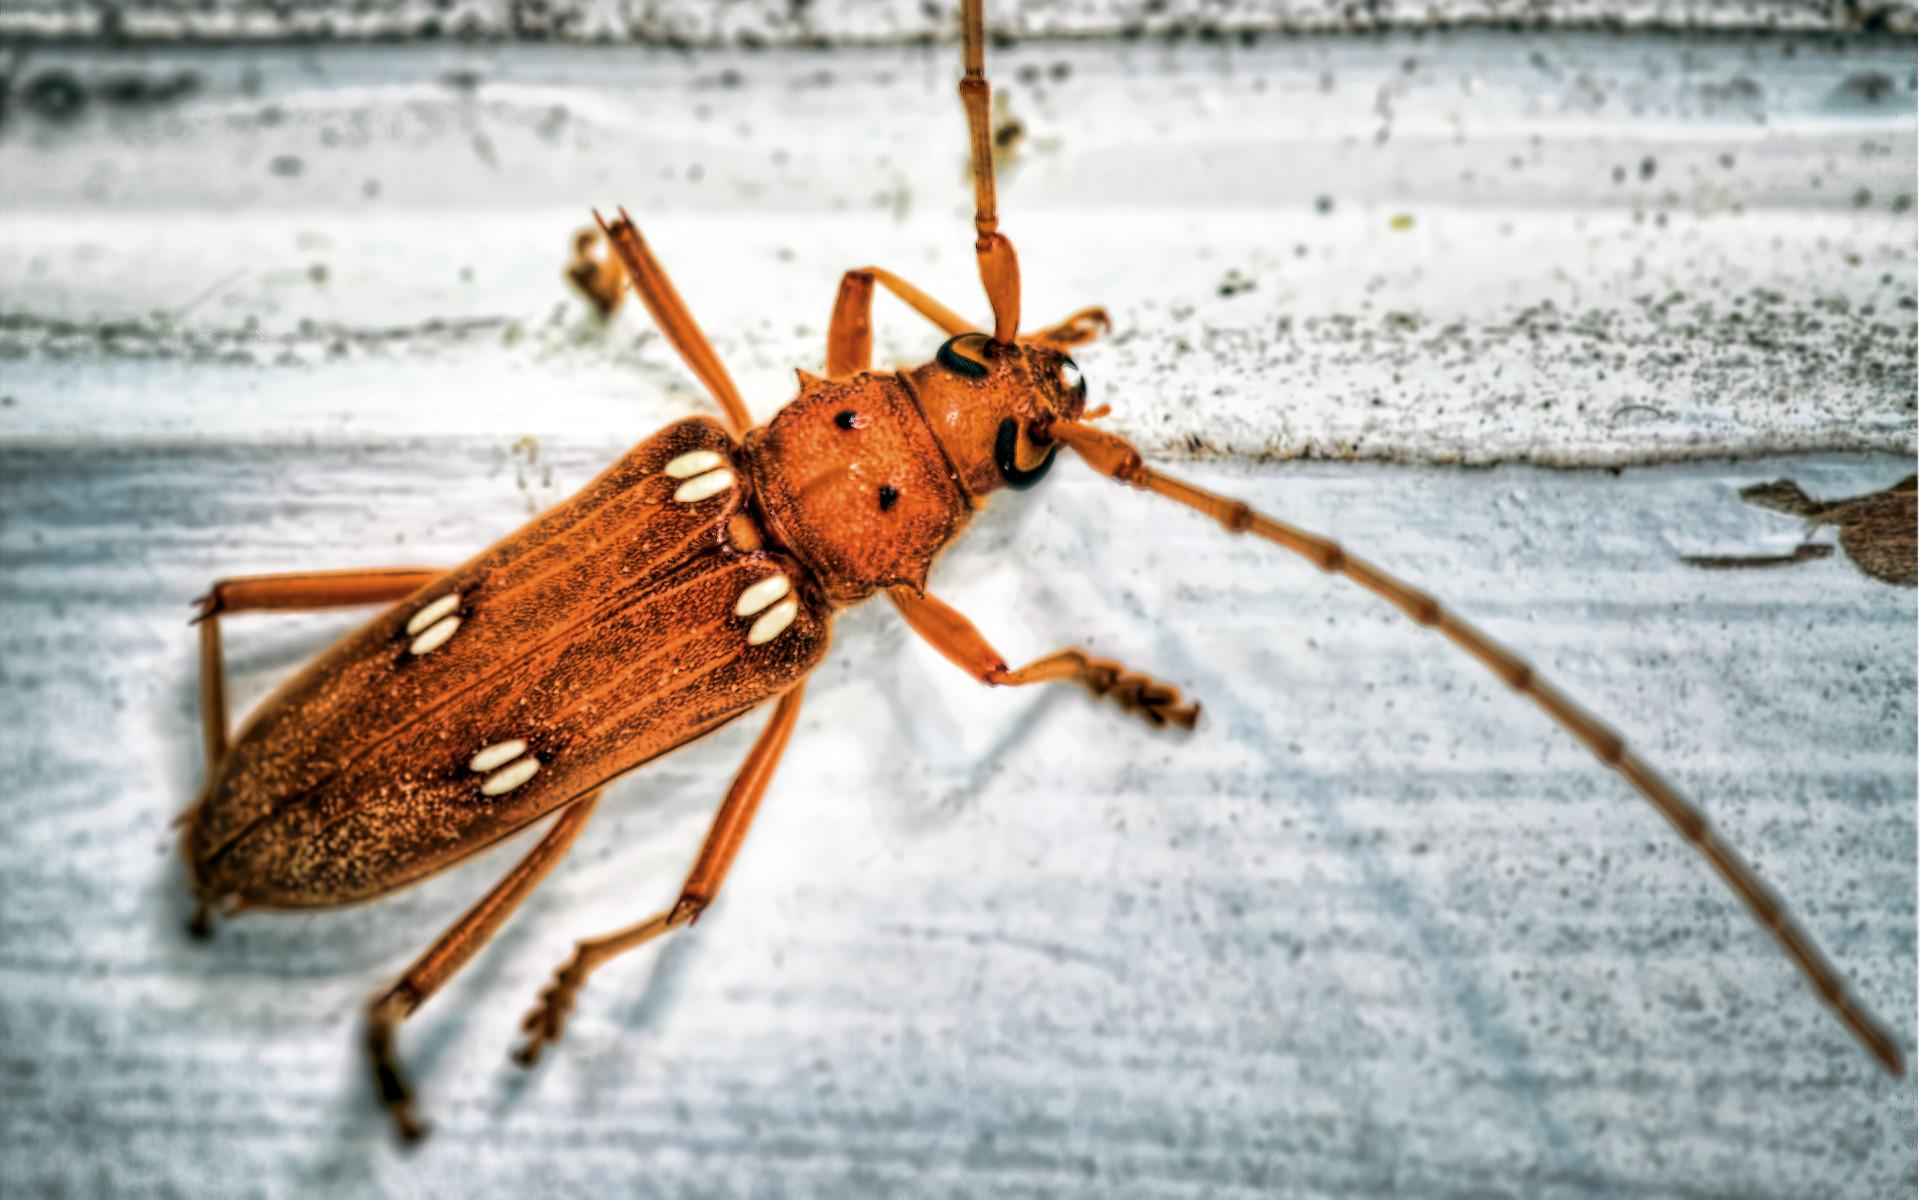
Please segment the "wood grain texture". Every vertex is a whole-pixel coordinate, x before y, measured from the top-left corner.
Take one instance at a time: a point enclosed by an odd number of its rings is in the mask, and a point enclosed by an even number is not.
[[[1194,735],[1158,737],[1076,689],[1031,693],[978,689],[872,604],[848,614],[726,897],[679,946],[610,969],[585,992],[568,1040],[530,1080],[504,1061],[516,1020],[569,943],[666,903],[753,728],[735,726],[615,787],[576,851],[491,949],[410,1027],[410,1050],[438,1134],[420,1157],[397,1156],[364,1081],[355,1032],[363,999],[506,866],[502,853],[380,904],[329,915],[241,918],[208,947],[185,937],[186,889],[167,822],[199,780],[189,598],[215,573],[459,554],[588,478],[621,447],[611,440],[518,451],[483,440],[276,448],[86,443],[7,450],[4,603],[9,836],[0,845],[0,992],[8,1062],[6,1190],[479,1194],[610,1186],[644,1193],[1063,1194],[1890,1195],[1914,1181],[1912,1090],[1883,1079],[1656,815],[1529,708],[1364,595],[1063,465],[1028,506],[996,505],[935,573],[934,584],[1017,658],[1075,640],[1179,682],[1209,707]],[[1612,719],[1707,807],[1913,1045],[1915,595],[1863,578],[1840,558],[1754,574],[1694,571],[1679,553],[1781,548],[1799,537],[1796,523],[1739,503],[1738,487],[1791,471],[1818,495],[1866,492],[1902,462],[1803,459],[1600,474],[1314,466],[1201,469],[1200,478],[1344,540],[1439,591]],[[249,704],[354,618],[338,615],[233,622],[236,704]]]
[[[930,581],[1016,662],[1074,642],[1175,683],[1207,708],[1193,735],[1160,734],[1074,688],[980,689],[873,604],[847,614],[725,895],[695,929],[594,979],[563,1042],[532,1077],[506,1063],[519,1018],[569,946],[668,904],[757,722],[744,720],[614,786],[571,858],[405,1035],[436,1138],[414,1156],[394,1146],[359,1059],[360,1006],[504,870],[524,840],[391,899],[341,913],[241,918],[208,947],[184,936],[190,904],[169,821],[200,784],[192,598],[222,574],[463,559],[578,488],[657,427],[704,407],[689,376],[631,314],[602,336],[562,290],[558,271],[587,204],[627,201],[762,416],[817,364],[838,273],[879,261],[978,319],[951,48],[679,56],[618,48],[286,47],[128,51],[34,48],[17,78],[65,72],[85,96],[70,120],[10,100],[0,136],[0,761],[0,1193],[11,1195],[1386,1195],[1884,1197],[1916,1187],[1914,1090],[1885,1081],[1655,814],[1523,702],[1360,591],[1062,463],[1038,490],[982,514]],[[1619,726],[1749,854],[1912,1049],[1915,1029],[1915,596],[1830,557],[1766,571],[1699,571],[1685,558],[1791,554],[1805,525],[1740,501],[1741,488],[1789,477],[1811,497],[1866,496],[1913,472],[1913,58],[1905,42],[1473,35],[1261,44],[1027,46],[989,59],[1025,131],[1000,192],[1038,320],[1107,302],[1117,334],[1077,355],[1113,425],[1201,482],[1328,535],[1438,594]],[[238,617],[227,638],[241,712],[362,616]],[[883,301],[879,361],[923,361],[937,340]],[[186,73],[192,94],[128,104],[116,82]]]

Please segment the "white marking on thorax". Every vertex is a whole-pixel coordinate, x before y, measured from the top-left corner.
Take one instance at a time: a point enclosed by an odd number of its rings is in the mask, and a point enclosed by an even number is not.
[[[459,593],[453,592],[441,596],[417,610],[405,625],[405,632],[410,636],[417,635],[443,617],[453,613],[459,606],[461,598]]]
[[[698,450],[683,454],[673,459],[666,464],[664,471],[668,476],[678,479],[687,479],[726,465],[726,460],[720,453],[710,450]]]
[[[797,616],[797,601],[791,596],[763,612],[755,621],[748,633],[748,644],[759,645],[768,642],[785,631]]]
[[[734,614],[744,617],[758,613],[789,593],[792,587],[785,574],[775,574],[748,587],[739,595]]]
[[[517,759],[489,775],[481,785],[481,795],[491,797],[502,795],[517,788],[532,778],[540,768],[540,762],[530,754]]]
[[[675,491],[673,498],[677,503],[692,503],[701,501],[729,488],[735,483],[735,477],[731,471],[722,467],[689,479]]]
[[[512,739],[484,747],[473,756],[468,765],[472,771],[483,773],[488,772],[517,758],[526,751],[526,741],[519,739]]]
[[[458,616],[448,615],[429,626],[411,641],[409,651],[412,655],[420,656],[431,652],[447,642],[459,628],[461,620]]]

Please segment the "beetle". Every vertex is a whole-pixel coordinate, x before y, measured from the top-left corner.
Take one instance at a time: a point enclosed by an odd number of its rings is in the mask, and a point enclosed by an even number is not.
[[[224,579],[201,599],[198,617],[207,785],[183,820],[182,845],[205,928],[213,910],[321,908],[371,900],[448,867],[546,817],[552,824],[526,856],[367,1007],[366,1043],[379,1096],[403,1137],[425,1133],[395,1049],[397,1029],[479,950],[569,849],[611,781],[765,705],[773,712],[738,770],[673,905],[629,927],[577,943],[526,1017],[516,1059],[530,1067],[560,1035],[585,981],[608,960],[696,921],[719,893],[794,728],[808,676],[825,657],[836,612],[883,592],[916,633],[987,686],[1074,681],[1155,726],[1193,727],[1200,710],[1170,684],[1072,647],[1013,669],[966,617],[927,592],[929,567],[991,493],[1039,485],[1064,447],[1099,474],[1177,503],[1343,575],[1445,637],[1538,706],[1643,795],[1734,891],[1841,1021],[1890,1073],[1904,1074],[1904,1054],[1777,899],[1689,802],[1603,723],[1438,601],[1325,540],[1161,472],[1098,421],[1073,354],[1109,324],[1097,307],[1022,334],[1018,258],[997,220],[981,0],[965,0],[961,96],[970,132],[976,259],[993,326],[981,331],[906,280],[875,266],[846,272],[832,310],[824,374],[799,373],[798,395],[760,426],[625,210],[600,226],[613,257],[593,260],[594,238],[581,241],[570,277],[610,312],[629,285],[725,416],[682,419],[635,446],[578,494],[455,569],[399,568]],[[247,611],[331,608],[376,603],[390,607],[300,671],[230,737],[220,619]],[[946,335],[931,361],[912,369],[874,371],[870,316],[877,288],[893,294]]]

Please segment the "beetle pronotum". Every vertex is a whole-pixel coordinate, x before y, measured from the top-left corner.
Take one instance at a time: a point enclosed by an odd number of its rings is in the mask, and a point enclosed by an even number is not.
[[[807,676],[825,655],[833,612],[883,591],[916,633],[988,686],[1074,681],[1156,725],[1192,726],[1198,711],[1172,686],[1070,647],[1013,670],[966,618],[926,592],[927,569],[990,492],[1038,484],[1063,446],[1100,474],[1211,516],[1228,530],[1273,542],[1371,591],[1451,641],[1548,714],[1652,803],[1772,934],[1821,999],[1889,1072],[1904,1072],[1903,1053],[1778,901],[1691,804],[1597,719],[1432,598],[1316,536],[1150,468],[1128,442],[1098,427],[1070,352],[1106,327],[1097,307],[1021,334],[1019,266],[996,212],[980,0],[966,0],[961,94],[971,135],[977,266],[994,319],[982,332],[910,283],[876,266],[846,272],[832,311],[824,375],[801,372],[798,396],[760,427],[629,217],[601,223],[619,265],[577,262],[573,278],[611,309],[627,282],[726,416],[678,421],[634,448],[579,494],[456,569],[405,568],[225,579],[203,599],[199,622],[208,785],[186,819],[183,843],[203,909],[328,907],[378,896],[446,867],[548,815],[554,819],[538,845],[368,1007],[368,1045],[381,1098],[403,1135],[423,1132],[394,1051],[395,1030],[486,942],[574,842],[608,781],[768,703],[773,711],[724,799],[675,903],[637,924],[578,944],[526,1018],[518,1060],[529,1065],[559,1036],[585,979],[609,959],[695,921],[719,891],[794,727]],[[296,676],[230,741],[219,617],[252,610],[324,608],[383,602],[392,606]],[[902,371],[872,371],[870,313],[877,283],[946,334],[932,362]]]

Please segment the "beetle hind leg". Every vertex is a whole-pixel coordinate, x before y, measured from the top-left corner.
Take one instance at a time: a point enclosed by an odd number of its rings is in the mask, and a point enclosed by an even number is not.
[[[199,663],[202,725],[209,778],[216,773],[228,749],[229,726],[221,617],[251,611],[313,611],[388,602],[400,599],[446,573],[440,568],[399,567],[242,577],[218,580],[196,603],[198,611],[193,620],[200,630]],[[190,825],[201,804],[197,802],[180,817],[180,823]]]
[[[313,611],[394,601],[403,598],[445,573],[439,568],[399,567],[235,577],[218,580],[195,603],[197,610],[193,622],[199,629],[199,694],[208,789],[214,785],[229,749],[230,729],[221,617],[253,611]],[[233,898],[208,890],[203,886],[194,841],[196,820],[208,796],[205,792],[173,822],[181,831],[181,847],[193,876],[198,905],[188,924],[188,933],[199,940],[210,936],[215,908],[227,916],[239,910]]]
[[[498,930],[568,850],[597,805],[598,789],[567,806],[539,842],[507,875],[418,958],[394,986],[373,998],[367,1009],[366,1045],[379,1098],[403,1139],[415,1142],[426,1135],[427,1126],[415,1115],[412,1090],[398,1059],[395,1043],[398,1027],[453,976]]]
[[[545,1046],[559,1039],[578,993],[594,970],[608,961],[684,925],[692,924],[716,895],[740,847],[796,722],[804,685],[796,686],[780,698],[773,714],[735,776],[674,906],[615,933],[579,942],[545,988],[521,1026],[528,1039],[513,1052],[514,1061],[529,1069],[537,1063]]]

